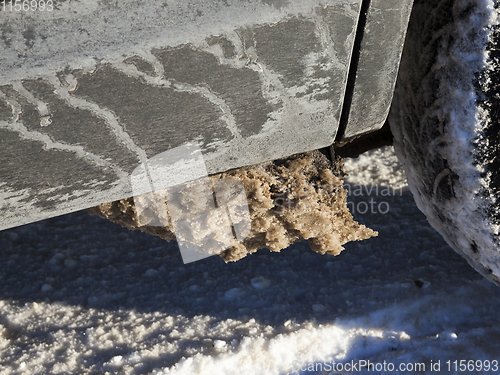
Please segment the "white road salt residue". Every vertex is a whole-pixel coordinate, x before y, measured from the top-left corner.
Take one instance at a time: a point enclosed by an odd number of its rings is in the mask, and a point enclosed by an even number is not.
[[[299,0],[273,1],[250,0],[243,2],[237,0],[207,1],[201,0],[158,2],[127,0],[111,3],[106,1],[90,0],[82,1],[68,0],[57,3],[52,11],[2,11],[2,19],[7,19],[1,30],[4,38],[0,40],[2,51],[0,58],[0,86],[13,80],[26,79],[61,71],[66,68],[91,70],[98,62],[113,62],[122,61],[124,56],[141,55],[147,54],[152,48],[178,45],[187,43],[200,44],[207,35],[219,35],[232,32],[236,29],[258,24],[274,23],[290,15],[311,14],[315,8],[333,2],[322,0],[312,0],[305,2]],[[350,7],[357,9],[360,0],[335,0],[335,4],[341,3],[348,13]]]
[[[379,231],[379,237],[350,245],[339,257],[317,255],[303,242],[284,250],[279,254],[263,250],[236,263],[226,264],[216,256],[183,266],[177,246],[139,232],[131,232],[105,221],[81,212],[6,231],[0,233],[0,374],[94,373],[207,375],[216,374],[358,374],[367,371],[329,371],[332,362],[343,365],[365,361],[375,364],[386,362],[395,366],[422,363],[426,366],[422,374],[432,374],[430,366],[439,362],[445,371],[446,361],[455,359],[496,360],[500,349],[500,289],[484,279],[448,247],[417,209],[408,191],[385,198],[391,209],[387,214],[357,214],[357,219]],[[385,184],[400,172],[391,147],[349,162],[347,167],[352,183],[360,183],[365,177],[365,162],[377,167],[379,178],[371,174],[370,184]],[[352,196],[354,203],[370,197]]]

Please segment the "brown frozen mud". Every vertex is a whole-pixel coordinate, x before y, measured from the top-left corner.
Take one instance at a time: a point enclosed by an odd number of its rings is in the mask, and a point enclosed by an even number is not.
[[[342,187],[344,174],[342,159],[338,157],[332,164],[319,150],[292,156],[288,158],[242,168],[210,176],[211,184],[215,186],[222,181],[233,180],[243,185],[246,195],[248,226],[244,238],[235,234],[236,224],[244,224],[244,215],[230,215],[235,226],[228,237],[227,230],[221,230],[220,210],[207,210],[204,224],[198,220],[192,222],[193,234],[189,240],[197,249],[211,254],[216,249],[225,249],[217,252],[226,262],[238,260],[262,248],[279,251],[298,241],[308,239],[311,249],[319,253],[337,255],[344,249],[342,245],[350,241],[361,240],[376,236],[377,232],[355,222],[346,205],[347,191]],[[137,229],[160,237],[168,241],[175,240],[174,227],[169,217],[183,205],[185,210],[190,204],[195,210],[208,205],[195,194],[192,186],[184,192],[191,192],[191,197],[186,196],[177,201],[164,199],[158,208],[161,226],[143,225],[148,222],[147,210],[137,209],[136,205],[140,200],[129,198],[87,209],[89,213],[108,219],[129,229]],[[231,202],[224,201],[229,208],[226,212],[231,212]],[[237,212],[241,202],[232,206]]]

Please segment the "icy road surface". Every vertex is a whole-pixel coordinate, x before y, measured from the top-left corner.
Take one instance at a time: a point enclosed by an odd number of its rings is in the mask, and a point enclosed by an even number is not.
[[[346,163],[352,208],[358,221],[380,232],[378,238],[346,245],[346,250],[338,257],[318,255],[310,250],[305,241],[276,254],[263,250],[236,263],[226,264],[217,256],[183,266],[177,245],[139,232],[131,232],[109,222],[80,212],[9,230],[0,233],[0,374],[207,374],[270,374],[459,373],[460,360],[476,360],[470,374],[498,374],[500,355],[500,289],[484,279],[448,247],[417,209],[408,190],[399,191],[404,177],[391,148],[385,148]],[[401,366],[417,366],[420,371],[397,371]],[[370,371],[357,365],[369,362],[374,366]],[[333,361],[338,371],[331,371]]]

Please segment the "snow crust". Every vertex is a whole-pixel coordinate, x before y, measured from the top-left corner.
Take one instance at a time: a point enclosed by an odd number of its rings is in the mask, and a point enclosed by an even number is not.
[[[308,239],[311,249],[319,253],[337,255],[344,249],[343,245],[348,242],[363,240],[378,235],[374,231],[354,221],[346,203],[347,192],[343,187],[342,161],[338,159],[332,163],[320,151],[313,151],[270,162],[240,168],[213,176],[151,193],[100,205],[87,210],[90,214],[94,214],[130,229],[137,229],[160,237],[168,241],[176,239],[181,249],[185,263],[187,258],[193,261],[212,255],[220,254],[226,262],[239,260],[263,247],[278,252],[295,242]]]
[[[443,374],[446,361],[459,359],[495,360],[500,350],[499,289],[481,277],[441,239],[415,205],[409,191],[382,197],[363,195],[349,198],[354,204],[374,198],[387,200],[391,210],[385,214],[355,214],[355,219],[379,231],[379,237],[363,242],[347,244],[344,252],[337,257],[312,253],[305,241],[295,244],[281,254],[259,253],[228,265],[216,256],[183,266],[179,251],[173,244],[140,232],[129,231],[99,218],[80,212],[0,232],[0,374],[180,374],[184,375],[209,374],[363,374],[367,371],[327,371],[327,362],[346,364],[361,360],[398,365],[421,362],[427,365],[423,374],[432,374],[429,364],[440,361]],[[380,176],[371,175],[371,184],[382,183],[401,173],[401,165],[395,163],[392,148],[386,149],[350,162],[347,167],[351,185],[364,178],[366,161],[378,166]]]

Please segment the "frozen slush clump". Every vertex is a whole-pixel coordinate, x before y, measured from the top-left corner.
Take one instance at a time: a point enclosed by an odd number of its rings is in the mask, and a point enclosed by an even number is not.
[[[346,205],[347,192],[342,186],[344,177],[342,160],[338,158],[332,163],[320,151],[313,151],[266,163],[245,167],[211,176],[210,181],[216,187],[220,181],[234,180],[243,185],[246,194],[250,226],[242,240],[239,236],[229,235],[226,226],[220,226],[216,216],[220,214],[220,210],[207,210],[205,223],[200,223],[198,214],[193,220],[191,240],[198,250],[208,253],[217,252],[226,262],[238,260],[262,248],[279,251],[298,241],[308,239],[311,249],[319,253],[337,255],[344,249],[342,245],[350,241],[368,239],[378,233],[355,222]],[[160,237],[169,241],[176,239],[174,226],[168,216],[178,208],[176,201],[169,201],[168,196],[160,191],[149,194],[148,199],[153,195],[165,197],[158,208],[153,205],[150,211],[143,209],[138,210],[135,204],[146,198],[130,198],[105,204],[89,209],[89,213],[103,217],[130,229],[137,229]],[[189,183],[184,191],[183,201],[194,203],[199,207],[210,207],[210,198],[198,193]],[[226,199],[223,206],[232,207],[230,200]],[[152,221],[156,226],[147,225]],[[241,206],[241,201],[233,207]]]

